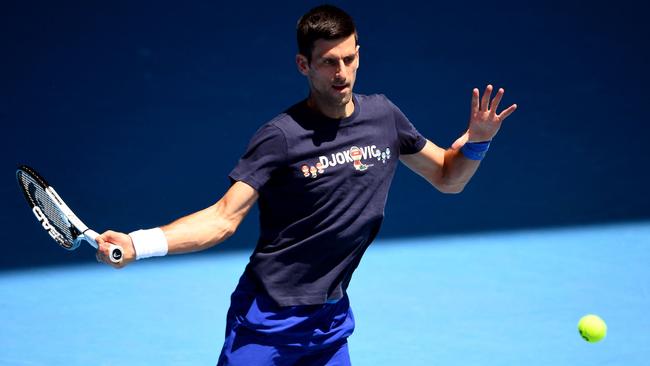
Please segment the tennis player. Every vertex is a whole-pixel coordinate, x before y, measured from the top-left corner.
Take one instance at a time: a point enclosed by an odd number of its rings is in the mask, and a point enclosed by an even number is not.
[[[98,259],[119,268],[137,259],[205,250],[230,237],[253,205],[258,202],[260,215],[260,238],[232,296],[227,318],[226,338],[217,365],[350,365],[347,339],[353,332],[354,320],[346,290],[363,254],[376,236],[382,223],[388,191],[399,160],[443,193],[460,193],[475,172],[503,121],[516,110],[516,104],[496,113],[505,91],[499,89],[492,100],[493,88],[489,84],[480,98],[478,88],[472,91],[469,125],[466,132],[447,149],[440,148],[422,136],[399,109],[384,95],[362,95],[353,93],[360,57],[357,33],[352,18],[341,9],[326,5],[313,8],[300,19],[297,28],[298,50],[296,61],[298,71],[306,77],[310,91],[308,97],[266,123],[253,136],[246,151],[229,175],[232,184],[223,197],[213,205],[162,227],[137,231],[127,234],[107,230],[99,239]],[[124,247],[124,261],[116,265],[107,260],[107,241]]]

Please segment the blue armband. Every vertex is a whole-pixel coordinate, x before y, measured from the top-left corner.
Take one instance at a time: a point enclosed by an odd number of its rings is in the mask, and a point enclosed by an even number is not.
[[[491,141],[485,141],[481,142],[468,142],[463,145],[460,150],[467,159],[474,160],[482,160],[485,156],[486,152],[488,151],[489,147]]]

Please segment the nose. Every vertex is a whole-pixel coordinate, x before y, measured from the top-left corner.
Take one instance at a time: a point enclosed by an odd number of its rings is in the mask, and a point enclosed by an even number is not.
[[[342,59],[340,60],[337,66],[335,74],[335,78],[338,80],[345,80],[346,70],[346,66]]]

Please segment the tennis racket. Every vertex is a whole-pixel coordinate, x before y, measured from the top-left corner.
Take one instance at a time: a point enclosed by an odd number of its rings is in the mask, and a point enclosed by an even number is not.
[[[80,246],[81,242],[85,241],[94,247],[98,248],[96,238],[100,235],[89,228],[77,217],[45,179],[32,168],[21,164],[16,173],[18,183],[33,213],[52,239],[65,249],[74,250]],[[121,262],[123,254],[122,248],[110,243],[109,252],[109,258],[114,263]]]

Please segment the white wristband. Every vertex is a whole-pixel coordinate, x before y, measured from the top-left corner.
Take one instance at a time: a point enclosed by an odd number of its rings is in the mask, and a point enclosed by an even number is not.
[[[133,231],[128,235],[131,237],[136,254],[136,260],[142,259],[155,256],[165,256],[168,252],[168,243],[162,229],[158,228],[153,229]]]

